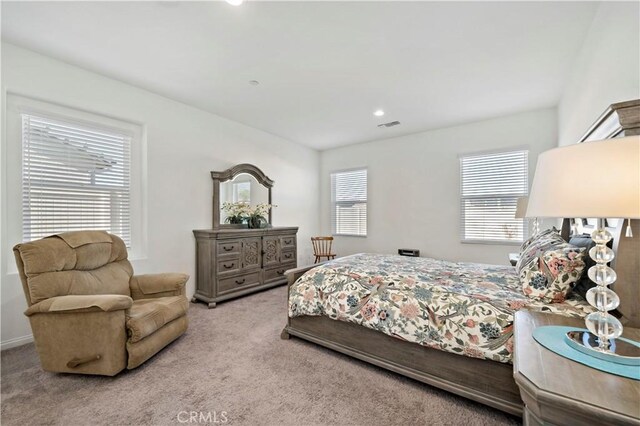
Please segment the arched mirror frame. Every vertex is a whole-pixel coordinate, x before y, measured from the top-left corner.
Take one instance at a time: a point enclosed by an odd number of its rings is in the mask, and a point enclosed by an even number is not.
[[[272,205],[272,189],[274,182],[257,167],[251,164],[243,163],[245,164],[239,164],[224,171],[211,171],[211,177],[213,181],[213,229],[230,228],[246,228],[247,224],[226,224],[220,223],[221,216],[220,213],[220,183],[234,179],[238,175],[245,173],[254,177],[258,183],[267,188],[268,192],[268,203]],[[269,209],[268,218],[269,227],[272,223],[272,211]]]

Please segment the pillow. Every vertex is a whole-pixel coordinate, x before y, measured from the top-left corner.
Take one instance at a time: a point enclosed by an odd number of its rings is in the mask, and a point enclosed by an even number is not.
[[[535,257],[521,269],[520,276],[524,294],[529,297],[539,299],[549,303],[559,303],[564,301],[567,295],[572,289],[576,282],[580,279],[585,268],[585,263],[584,259],[586,252],[585,248],[577,247],[567,243],[560,243],[549,248],[539,255]]]
[[[520,247],[520,252],[524,251],[533,241],[544,237],[554,233],[559,234],[558,230],[554,227],[550,228],[552,229],[547,229],[539,232],[539,233],[533,235],[523,242]]]
[[[516,271],[519,275],[523,268],[541,253],[556,245],[566,243],[555,228],[552,228],[541,232],[530,238],[523,244],[518,262],[516,264]]]

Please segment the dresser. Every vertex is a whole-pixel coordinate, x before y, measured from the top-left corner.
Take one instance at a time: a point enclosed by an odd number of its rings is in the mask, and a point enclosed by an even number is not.
[[[192,302],[200,301],[207,303],[209,308],[214,308],[218,302],[288,283],[284,271],[297,267],[297,227],[270,227],[261,229],[229,228],[193,231],[196,239],[196,257],[197,263],[196,290]]]

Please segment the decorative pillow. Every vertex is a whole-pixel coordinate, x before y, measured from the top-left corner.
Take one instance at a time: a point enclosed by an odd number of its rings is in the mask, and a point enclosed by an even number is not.
[[[550,228],[552,229],[547,229],[539,232],[539,233],[533,235],[523,242],[520,247],[520,252],[524,251],[532,242],[538,239],[543,238],[551,234],[559,234],[558,230],[554,227]]]
[[[555,228],[553,228],[540,232],[523,243],[523,248],[521,249],[520,256],[515,268],[517,273],[520,274],[523,268],[531,262],[535,258],[545,251],[556,245],[566,243]]]
[[[561,243],[550,248],[540,255],[536,257],[523,267],[519,275],[525,295],[531,298],[537,298],[549,303],[562,303],[575,284],[581,277],[585,266],[584,257],[586,253],[585,248],[577,247],[567,243]]]

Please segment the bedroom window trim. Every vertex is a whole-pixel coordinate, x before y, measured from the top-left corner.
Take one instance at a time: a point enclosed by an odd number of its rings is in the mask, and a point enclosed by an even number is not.
[[[134,134],[124,129],[108,128],[97,123],[87,123],[71,118],[60,118],[51,113],[21,112],[22,124],[22,219],[23,241],[29,242],[62,232],[90,229],[100,229],[117,234],[123,239],[127,247],[131,248],[131,145]]]
[[[520,146],[511,148],[490,150],[459,154],[460,190],[460,242],[466,244],[501,245],[520,245],[528,236],[528,227],[525,219],[514,219],[517,197],[528,196],[529,180],[529,146]],[[465,174],[473,171],[472,165],[468,165],[465,170],[464,161],[477,157],[480,162],[483,158],[502,155],[516,154],[515,159],[502,159],[513,169],[507,187],[502,191],[489,192],[492,182],[499,178],[503,183],[507,173],[492,173],[488,169],[485,177],[479,172],[476,177],[475,194],[465,194]],[[469,236],[467,229],[467,218],[470,210],[466,203],[471,200],[484,200],[493,201],[497,204],[506,202],[507,214],[500,217],[500,213],[494,210],[491,217],[479,220],[473,224],[477,231],[476,235]],[[517,226],[515,231],[517,235],[515,239],[501,238],[496,238],[497,231],[486,227],[486,221],[497,220]],[[517,170],[518,162],[522,162],[523,170]],[[478,234],[487,233],[486,239]],[[477,171],[481,164],[476,163],[475,167]],[[489,183],[483,183],[483,178]],[[505,192],[510,189],[514,190]]]
[[[7,191],[3,199],[8,204],[6,225],[2,227],[8,239],[16,242],[37,239],[39,235],[29,233],[27,227],[29,218],[25,215],[29,213],[28,205],[22,204],[29,199],[28,189],[29,177],[22,174],[28,170],[23,169],[23,160],[27,160],[23,137],[29,136],[22,130],[29,116],[37,117],[67,126],[93,131],[117,134],[128,140],[128,184],[129,210],[127,214],[129,222],[129,237],[125,238],[131,260],[145,259],[147,255],[147,227],[145,218],[147,209],[146,186],[146,125],[118,117],[113,117],[100,112],[90,111],[60,104],[50,100],[43,100],[7,90],[6,99],[6,155],[2,162],[6,171]],[[49,181],[47,169],[50,159],[44,158],[42,164],[36,168],[44,168],[39,175],[43,176],[44,191],[50,185],[54,191],[59,185]],[[113,154],[116,161],[122,161],[117,153],[110,153],[114,146],[98,149],[88,148],[87,147],[76,149],[76,153],[86,148],[91,156],[90,151],[96,151],[94,157]],[[96,179],[96,183],[107,188],[111,185],[118,185],[123,182],[113,180],[112,176],[105,176],[101,179]],[[9,267],[8,274],[18,273],[16,268]],[[55,172],[64,175],[68,174],[61,169]],[[48,141],[42,141],[48,146]],[[65,232],[66,228],[58,231]]]
[[[368,171],[368,167],[356,167],[352,168],[332,171],[330,175],[331,205],[331,232],[333,236],[341,236],[366,238],[368,234]],[[364,172],[364,200],[362,197],[341,201],[336,201],[336,176],[343,174],[352,173],[355,172]],[[356,202],[361,205],[364,204],[364,209],[361,209],[358,224],[352,223],[345,223],[344,228],[350,225],[354,228],[359,228],[354,232],[341,232],[339,220],[337,213],[340,204],[346,207],[350,204],[355,204]],[[356,183],[362,184],[361,181]]]

